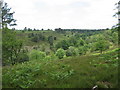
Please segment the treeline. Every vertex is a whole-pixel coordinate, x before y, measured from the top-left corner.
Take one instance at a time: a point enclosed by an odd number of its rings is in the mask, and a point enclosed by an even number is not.
[[[106,29],[66,29],[56,28],[55,31],[58,32],[70,31],[73,32],[81,32],[79,33],[83,32],[81,33],[86,32],[94,32],[99,31],[110,30],[108,28]]]
[[[25,27],[24,28],[23,30],[19,30],[24,32],[27,31],[42,31],[47,30],[45,31],[49,30],[48,31],[53,29],[42,29],[44,28],[40,29],[36,29],[36,28],[33,29]]]

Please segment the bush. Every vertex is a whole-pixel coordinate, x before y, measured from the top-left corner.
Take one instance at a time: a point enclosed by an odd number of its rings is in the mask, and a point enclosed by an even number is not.
[[[85,46],[80,46],[79,48],[78,46],[78,51],[79,55],[81,55],[86,54],[87,50],[87,47]]]
[[[46,55],[45,52],[43,52],[36,50],[32,50],[30,54],[30,60],[37,59],[35,60],[40,60],[44,59]]]
[[[68,41],[71,47],[72,46],[77,46],[78,43],[75,37],[71,37]]]
[[[70,46],[68,50],[66,52],[66,56],[74,56],[78,55],[77,49],[74,47]]]
[[[20,53],[17,59],[19,63],[21,63],[29,60],[29,58],[27,54],[25,53]]]
[[[37,35],[32,38],[31,39],[32,42],[38,42],[39,41],[39,37]]]
[[[55,49],[63,48],[61,49],[67,50],[69,47],[69,42],[67,40],[63,40],[59,42],[58,42],[55,47],[57,48]]]
[[[65,51],[64,50],[60,48],[60,49],[57,50],[56,55],[56,57],[57,55],[59,59],[62,59],[64,57],[65,53]]]

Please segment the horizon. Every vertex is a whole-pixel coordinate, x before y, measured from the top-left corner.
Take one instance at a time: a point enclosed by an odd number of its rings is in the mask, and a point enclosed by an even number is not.
[[[82,29],[78,29],[72,28],[73,29],[66,28],[68,29],[59,28],[49,29],[51,28],[46,29],[42,28],[41,29],[35,28],[29,28],[25,27],[28,28],[26,30],[30,31],[28,30],[34,31],[45,31],[50,30],[55,31],[55,29],[70,30],[109,30],[111,28],[106,28],[94,29],[86,29],[88,28],[84,29],[86,28]],[[11,29],[20,30],[24,30],[24,27],[23,29],[19,29],[13,28]],[[35,29],[36,30],[34,30],[34,29]],[[44,30],[42,30],[42,29],[43,29]]]

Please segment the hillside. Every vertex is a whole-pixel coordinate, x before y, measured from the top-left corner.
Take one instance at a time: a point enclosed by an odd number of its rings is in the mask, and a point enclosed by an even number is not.
[[[118,34],[117,30],[115,29],[106,30],[98,32],[99,31],[80,32],[64,31],[60,32],[52,31],[15,31],[8,29],[7,29],[3,31],[3,50],[4,48],[3,57],[3,88],[91,88],[97,85],[99,89],[100,88],[117,88],[118,68]]]
[[[97,2],[97,0],[91,0],[93,1],[87,0],[65,0],[67,1],[59,0],[55,0],[51,1],[47,0],[32,0],[26,1],[28,0],[20,1],[14,0],[11,4],[14,9],[12,12],[9,6],[6,1],[11,2],[7,0],[0,2],[0,22],[1,20],[0,27],[1,35],[0,40],[1,47],[0,49],[1,53],[0,57],[2,61],[1,60],[0,70],[2,71],[0,81],[0,88],[4,89],[9,88],[18,90],[25,89],[36,88],[40,89],[45,88],[88,88],[91,90],[95,90],[103,88],[115,89],[119,88],[119,56],[120,50],[119,43],[120,45],[119,36],[120,25],[115,22],[110,22],[114,20],[110,16],[112,6],[114,2],[109,2],[106,9],[106,5],[103,5],[105,2],[102,0],[98,0],[101,2]],[[14,19],[14,10],[17,10],[16,18],[19,20],[16,24],[17,19]],[[115,5],[116,11],[120,4],[118,1]],[[119,10],[115,13],[114,17],[119,16]],[[101,4],[102,4],[102,8],[101,9]]]
[[[16,88],[31,88],[29,87],[36,88],[91,88],[96,85],[98,85],[99,88],[116,88],[118,83],[117,81],[118,75],[117,77],[118,69],[117,71],[118,61],[118,49],[115,49],[113,50],[101,55],[91,55],[72,57],[66,58],[59,60],[57,58],[57,60],[50,58],[45,58],[42,60],[34,60],[20,64],[19,64],[12,66],[4,67],[3,70],[3,88],[9,88],[7,87]]]

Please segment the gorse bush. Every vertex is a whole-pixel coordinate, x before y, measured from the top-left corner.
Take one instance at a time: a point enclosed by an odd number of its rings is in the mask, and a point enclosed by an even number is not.
[[[33,59],[37,60],[41,60],[45,58],[46,57],[46,53],[44,52],[43,52],[36,50],[32,50],[29,55],[30,59],[31,60],[35,60]]]
[[[60,48],[60,49],[57,50],[56,55],[56,57],[57,55],[59,59],[62,59],[64,57],[65,53],[65,51],[64,50]]]

